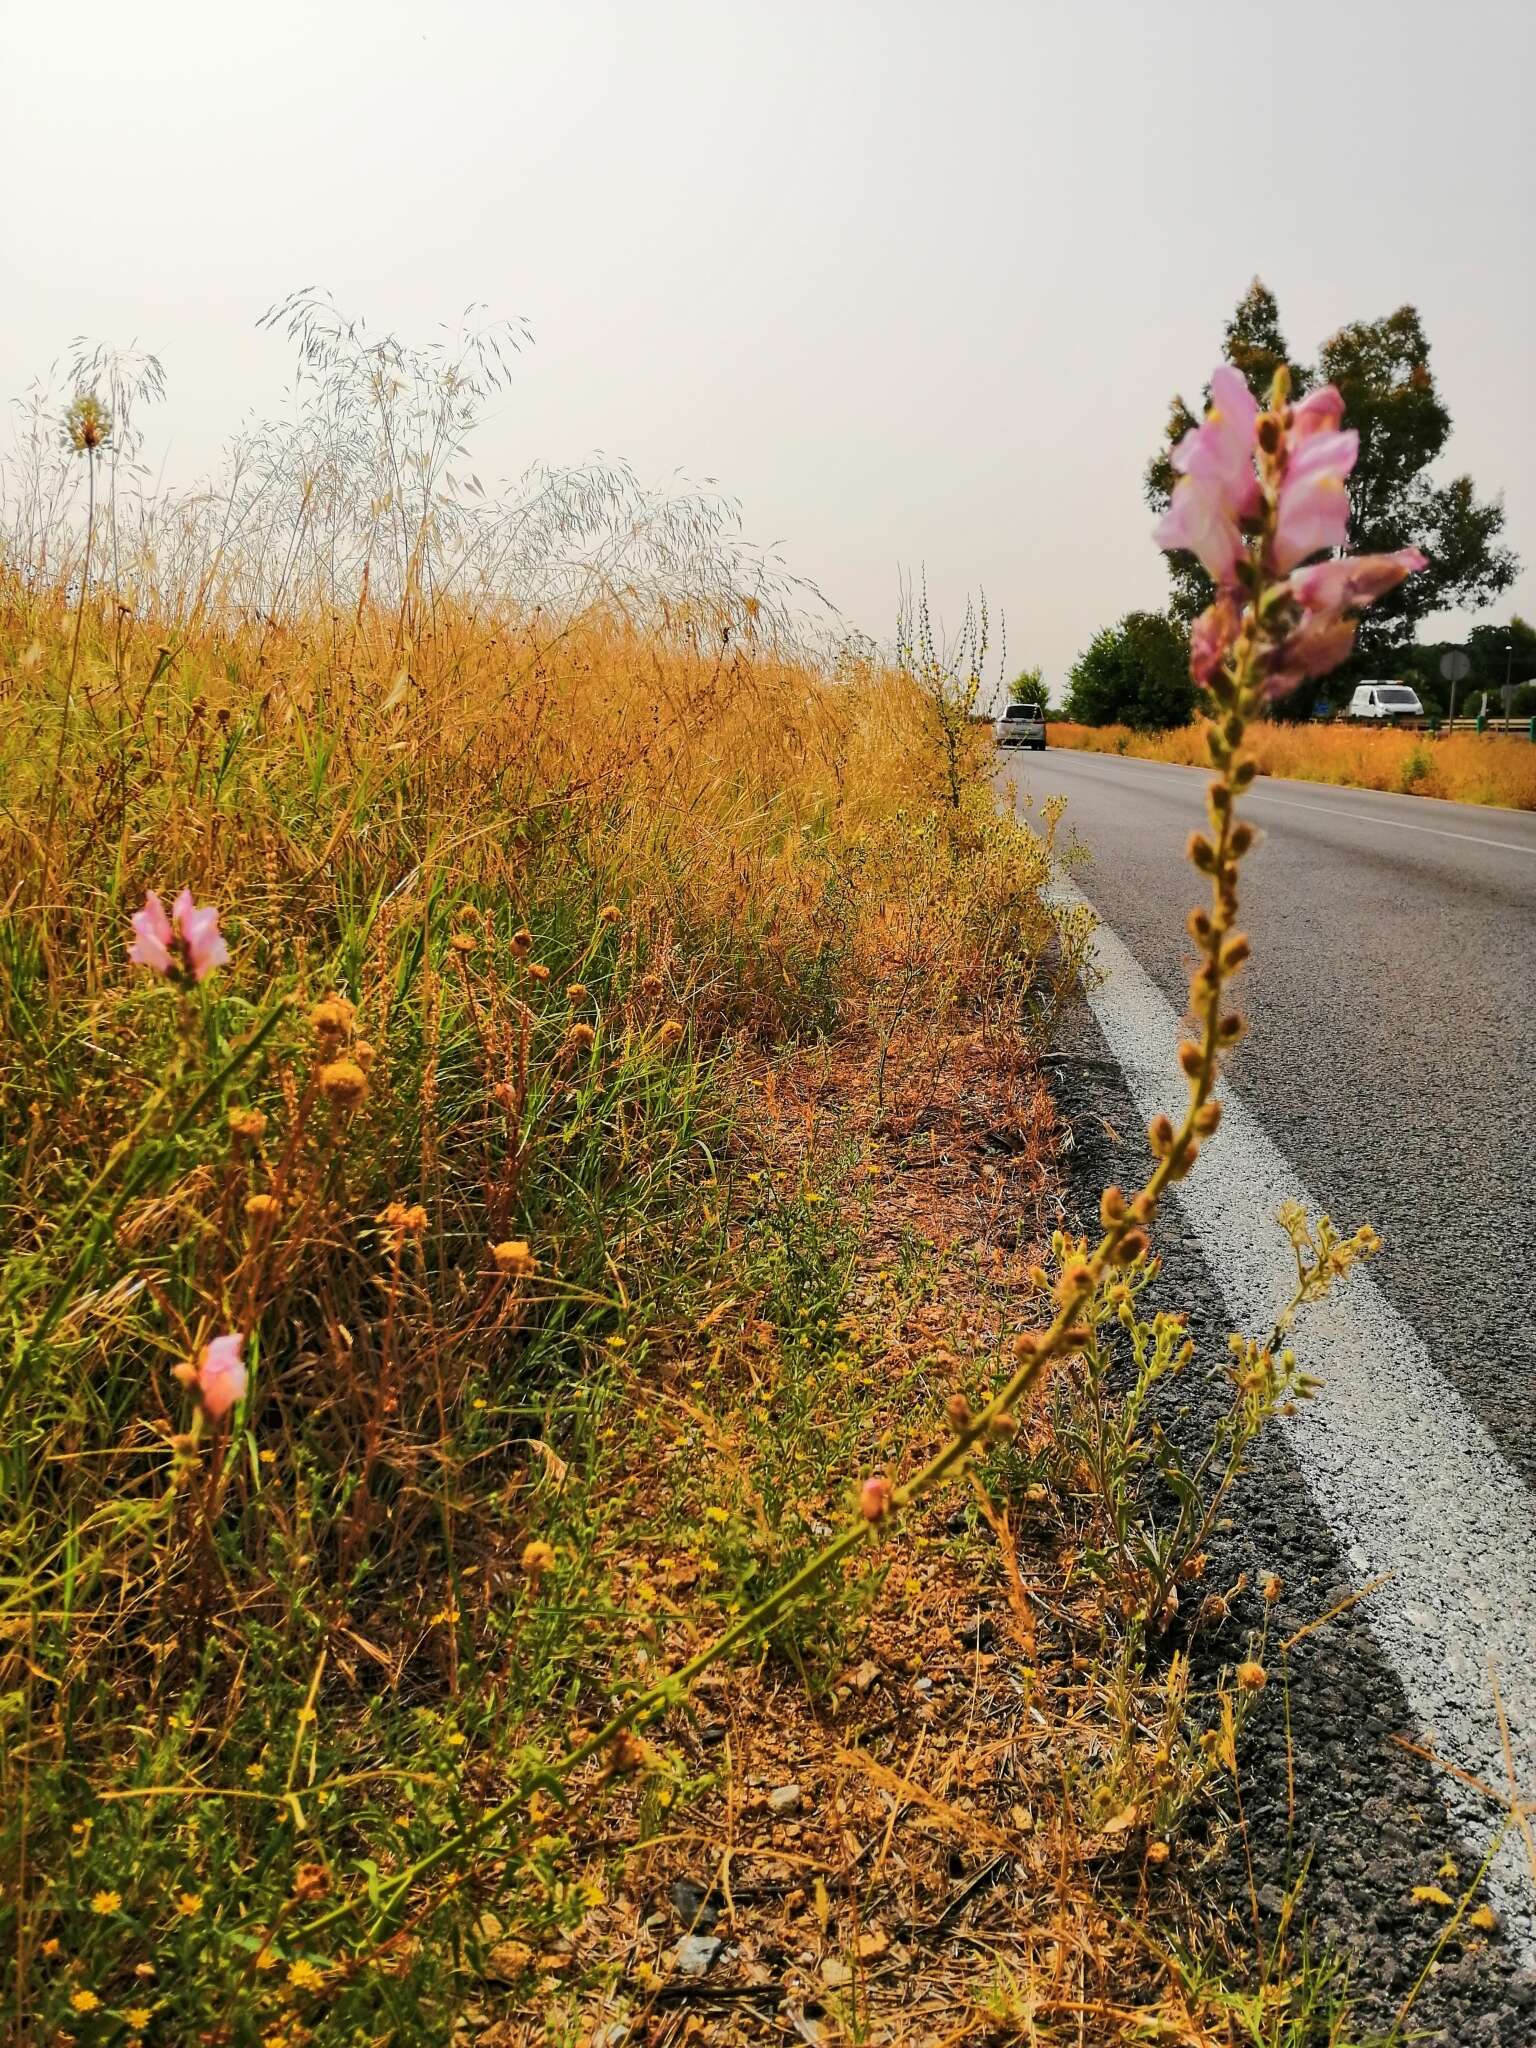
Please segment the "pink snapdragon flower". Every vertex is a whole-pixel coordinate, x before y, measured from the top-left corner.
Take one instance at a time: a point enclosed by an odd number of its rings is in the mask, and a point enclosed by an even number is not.
[[[1292,444],[1277,497],[1273,552],[1275,569],[1283,573],[1319,551],[1343,547],[1347,535],[1350,509],[1346,481],[1359,455],[1357,432],[1318,429]]]
[[[229,962],[229,949],[219,930],[219,912],[215,906],[196,907],[190,889],[184,888],[176,898],[169,918],[157,892],[148,890],[143,907],[130,918],[136,937],[128,952],[129,960],[163,975],[188,974],[193,982],[201,982],[210,971]]]
[[[1331,384],[1315,389],[1292,408],[1290,434],[1293,443],[1303,442],[1319,432],[1337,432],[1342,424],[1344,409],[1343,397],[1336,387]]]
[[[1408,546],[1389,554],[1361,557],[1341,556],[1295,572],[1287,585],[1291,596],[1302,608],[1302,619],[1276,648],[1265,682],[1264,694],[1273,700],[1306,679],[1317,679],[1338,667],[1353,651],[1357,625],[1352,615],[1401,583],[1408,575],[1427,569],[1429,561],[1417,547]],[[1196,662],[1192,635],[1191,666]]]
[[[1194,679],[1203,686],[1209,686],[1215,679],[1237,637],[1241,616],[1237,603],[1230,592],[1223,591],[1212,605],[1195,621],[1190,634],[1190,668]]]
[[[1179,477],[1168,509],[1154,535],[1164,549],[1186,548],[1195,553],[1218,584],[1231,585],[1242,550],[1240,522],[1258,512],[1262,498],[1253,458],[1258,406],[1240,371],[1224,363],[1211,374],[1211,403],[1203,423],[1185,433],[1170,457]]]
[[[185,1385],[195,1388],[205,1412],[214,1420],[220,1419],[244,1398],[248,1388],[248,1375],[242,1356],[245,1339],[240,1333],[226,1333],[203,1345],[196,1364],[184,1363],[174,1369],[176,1377]]]
[[[1291,592],[1308,612],[1339,612],[1365,606],[1401,583],[1409,575],[1428,568],[1428,560],[1419,549],[1410,545],[1389,554],[1329,560],[1295,572],[1290,581]]]

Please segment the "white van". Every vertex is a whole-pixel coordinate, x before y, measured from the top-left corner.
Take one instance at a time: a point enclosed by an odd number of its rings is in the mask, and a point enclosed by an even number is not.
[[[1413,689],[1397,681],[1364,682],[1355,689],[1344,716],[1351,719],[1388,721],[1406,717],[1424,716],[1422,703]]]

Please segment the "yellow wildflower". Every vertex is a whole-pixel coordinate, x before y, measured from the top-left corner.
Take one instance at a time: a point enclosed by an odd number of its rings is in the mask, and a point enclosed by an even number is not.
[[[116,1912],[122,1904],[121,1893],[112,1889],[104,1889],[96,1892],[90,1902],[92,1913],[99,1915],[107,1915]]]

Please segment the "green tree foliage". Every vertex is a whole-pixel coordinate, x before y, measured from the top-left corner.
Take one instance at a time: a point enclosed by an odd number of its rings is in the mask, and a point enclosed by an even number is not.
[[[1346,675],[1390,673],[1425,617],[1445,609],[1480,609],[1509,587],[1518,571],[1518,558],[1501,540],[1505,514],[1499,498],[1480,500],[1468,475],[1438,485],[1426,474],[1449,441],[1452,419],[1429,368],[1430,346],[1417,310],[1406,305],[1386,317],[1346,325],[1323,344],[1315,370],[1291,363],[1293,387],[1298,394],[1316,382],[1337,384],[1345,401],[1346,422],[1360,433],[1360,456],[1351,480],[1350,550],[1371,553],[1417,543],[1430,558],[1430,567],[1381,599],[1361,619],[1357,654]],[[1244,372],[1261,402],[1278,362],[1290,360],[1273,295],[1255,279],[1227,327],[1223,350]],[[1173,615],[1188,621],[1209,602],[1213,587],[1196,559],[1183,553],[1169,556]],[[1169,451],[1194,418],[1181,400],[1175,402],[1164,442],[1146,472],[1147,501],[1158,512],[1166,506],[1174,479]],[[1335,695],[1346,678],[1330,679]]]
[[[1456,685],[1455,700],[1457,716],[1473,714],[1485,690],[1488,694],[1490,714],[1503,716],[1502,688],[1507,679],[1514,687],[1512,715],[1523,718],[1536,714],[1536,628],[1517,614],[1507,623],[1475,626],[1463,641],[1444,641],[1401,649],[1392,656],[1391,673],[1412,683],[1430,713],[1444,715],[1450,710],[1450,686],[1439,670],[1442,657],[1452,651],[1466,654],[1472,663],[1469,674]]]
[[[1162,730],[1187,724],[1193,716],[1198,691],[1189,674],[1186,636],[1164,613],[1130,612],[1114,627],[1100,632],[1070,670],[1067,710],[1069,717],[1090,725],[1122,723],[1140,730]]]
[[[1037,665],[1023,670],[1009,685],[1008,698],[1010,703],[1018,705],[1045,705],[1046,691],[1041,667]]]

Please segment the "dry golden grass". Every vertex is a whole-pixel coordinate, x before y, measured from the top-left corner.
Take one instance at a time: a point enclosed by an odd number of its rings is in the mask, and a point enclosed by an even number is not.
[[[1404,730],[1375,730],[1355,725],[1292,725],[1276,723],[1252,727],[1244,743],[1260,774],[1519,809],[1536,809],[1536,748],[1525,735],[1459,733],[1440,737]],[[1161,734],[1137,733],[1124,726],[1087,727],[1064,720],[1051,724],[1051,743],[1060,746],[1205,767],[1210,763],[1202,723]]]

